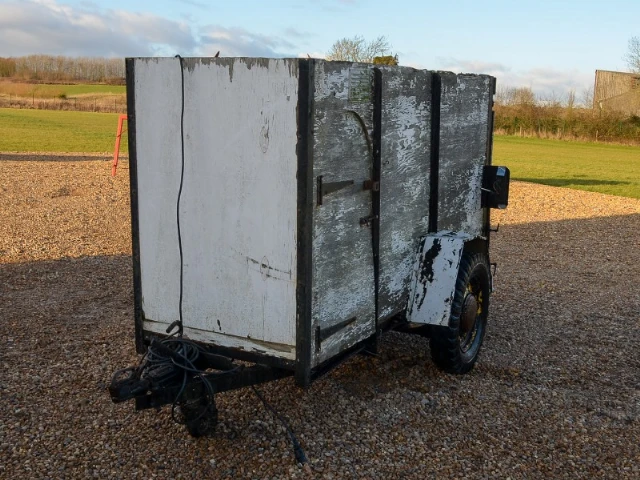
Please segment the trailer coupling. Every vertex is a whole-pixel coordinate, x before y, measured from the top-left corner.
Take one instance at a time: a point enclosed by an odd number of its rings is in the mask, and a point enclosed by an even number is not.
[[[216,426],[218,413],[215,403],[215,394],[235,389],[258,384],[290,376],[292,371],[260,365],[248,365],[235,363],[231,358],[207,352],[204,348],[193,342],[180,338],[167,338],[163,340],[154,339],[140,365],[119,370],[114,373],[109,388],[110,397],[115,404],[135,399],[136,410],[156,408],[166,405],[172,405],[172,417],[179,423],[185,424],[191,435],[200,436],[207,434]]]

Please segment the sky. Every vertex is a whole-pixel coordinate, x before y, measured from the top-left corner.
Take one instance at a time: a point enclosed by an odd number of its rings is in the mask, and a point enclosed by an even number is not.
[[[34,54],[122,57],[135,56],[208,56],[220,51],[222,56],[295,57],[324,57],[336,40],[358,36],[371,40],[384,35],[402,64],[423,69],[489,74],[497,77],[498,88],[529,87],[542,99],[562,99],[573,89],[578,98],[593,86],[595,69],[627,71],[625,59],[630,37],[640,36],[640,0],[483,0],[397,0],[393,2],[377,0],[226,0],[122,0],[100,1],[76,0],[0,0],[0,57]]]

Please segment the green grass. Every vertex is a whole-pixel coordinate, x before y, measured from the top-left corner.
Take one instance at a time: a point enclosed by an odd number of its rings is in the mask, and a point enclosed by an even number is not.
[[[494,136],[494,145],[493,164],[509,167],[512,179],[549,185],[635,198],[640,198],[640,146],[624,146],[596,143],[574,142],[504,136]]]
[[[640,198],[640,147],[577,142],[571,142],[502,136],[495,136],[494,141],[494,151],[493,164],[509,166],[512,179],[629,197]],[[118,119],[118,114],[36,110],[0,109],[0,151],[37,152],[113,152]],[[126,132],[122,138],[121,153],[127,152]]]
[[[123,85],[109,85],[87,84],[66,85],[62,84],[32,84],[21,82],[2,82],[0,85],[0,94],[11,95],[21,97],[52,98],[59,98],[63,96],[67,98],[72,98],[78,96],[113,95],[124,95],[127,88]]]
[[[50,87],[54,87],[61,88],[68,97],[79,95],[94,94],[126,94],[126,87],[123,85],[99,85],[81,84],[79,85],[50,85]]]
[[[118,121],[118,114],[95,113],[83,112],[13,109],[0,109],[0,151],[35,152],[113,152]],[[127,142],[126,133],[123,133],[120,150],[122,154],[127,152]]]

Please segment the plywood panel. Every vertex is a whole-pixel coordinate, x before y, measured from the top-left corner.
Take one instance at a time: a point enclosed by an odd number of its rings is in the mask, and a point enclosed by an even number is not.
[[[140,59],[135,61],[135,95],[136,111],[128,113],[135,116],[137,156],[140,259],[142,290],[142,309],[145,317],[167,325],[179,318],[179,283],[180,261],[177,243],[176,205],[178,194],[181,164],[180,155],[181,70],[177,59]]]
[[[373,73],[368,65],[331,62],[317,62],[315,71],[314,142],[313,170],[315,179],[322,174],[324,182],[353,181],[352,185],[324,197],[323,204],[315,207],[313,214],[313,279],[312,312],[313,328],[327,329],[346,320],[356,319],[319,345],[314,344],[314,365],[322,362],[375,332],[375,301],[371,228],[360,226],[360,219],[371,215],[371,192],[362,190],[363,181],[370,178],[372,165],[371,149]],[[317,184],[313,192],[317,198]]]
[[[404,67],[382,67],[382,99],[381,184],[379,317],[384,318],[405,308],[409,294],[411,274],[419,241],[428,232],[430,158],[429,153],[430,144],[431,86],[431,73]]]
[[[292,359],[294,350],[273,349],[268,344],[295,345],[296,233],[297,60],[223,59],[187,59],[185,70],[185,175],[180,211],[184,258],[184,323],[188,331],[206,332],[205,337],[221,345],[253,349]],[[147,152],[138,162],[145,167],[138,172],[145,189],[140,189],[140,197],[146,201],[140,209],[141,225],[142,277],[145,314],[152,321],[169,323],[177,318],[177,282],[179,267],[175,214],[180,168],[179,108],[181,95],[179,65],[167,58],[141,80],[142,90],[154,88],[153,95],[136,96],[137,123],[149,132],[142,138],[138,137],[138,152]],[[169,114],[151,104],[164,98],[171,104]]]
[[[467,233],[472,236],[482,236],[483,214],[481,207],[481,187],[483,166],[487,160],[487,142],[490,125],[489,108],[493,93],[492,78],[484,75],[441,73],[442,85],[441,108],[440,153],[438,207],[438,231],[445,230]]]

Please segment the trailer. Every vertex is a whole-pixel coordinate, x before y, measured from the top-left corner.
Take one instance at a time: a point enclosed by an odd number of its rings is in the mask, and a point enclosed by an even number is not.
[[[456,374],[467,373],[477,361],[487,325],[493,274],[489,254],[491,228],[490,209],[508,206],[509,168],[491,165],[494,81],[491,76],[419,70],[408,67],[303,59],[226,58],[130,58],[126,60],[128,107],[136,347],[145,356],[140,365],[116,372],[109,388],[114,403],[135,399],[137,410],[169,404],[192,435],[203,435],[216,425],[215,394],[290,376],[303,388],[354,353],[376,352],[380,334],[390,329],[429,336],[432,360],[443,370]]]

